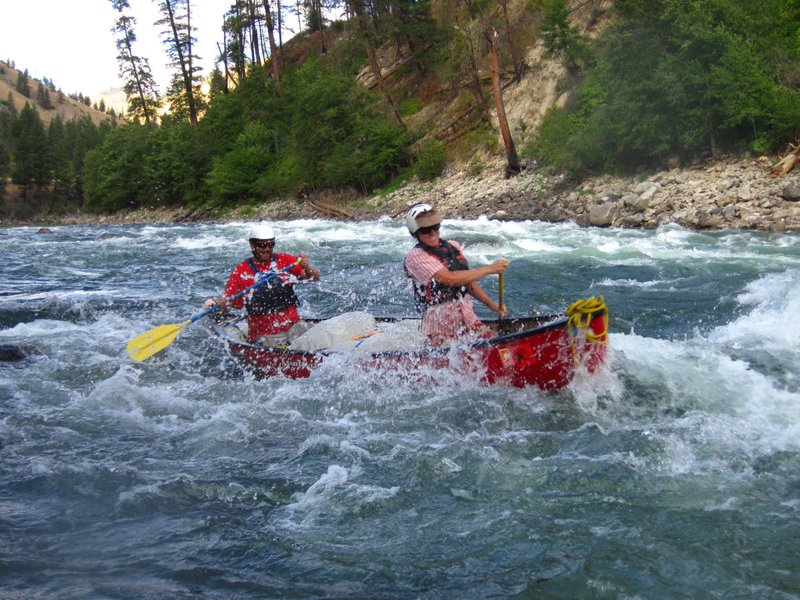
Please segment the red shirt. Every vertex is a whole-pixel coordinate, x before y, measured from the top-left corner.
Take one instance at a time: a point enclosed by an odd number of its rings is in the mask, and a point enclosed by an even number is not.
[[[296,306],[291,306],[278,312],[262,315],[248,315],[248,339],[251,343],[264,335],[270,335],[283,332],[290,328],[293,324],[301,320]],[[254,284],[255,277],[249,260],[244,260],[232,271],[225,288],[225,296],[229,297]],[[298,259],[294,255],[279,253],[273,253],[271,262],[255,262],[257,269],[264,273],[274,272],[288,266]],[[294,285],[297,281],[297,277],[303,273],[302,267],[296,265],[287,271],[277,276],[283,285]],[[230,302],[234,308],[239,309],[243,308],[248,297],[252,291]]]

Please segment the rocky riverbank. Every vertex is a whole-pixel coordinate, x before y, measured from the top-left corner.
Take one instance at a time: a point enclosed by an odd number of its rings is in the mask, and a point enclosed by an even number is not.
[[[411,185],[387,197],[385,201],[392,211],[420,201],[435,202],[447,215],[471,218],[483,215],[493,218],[516,220],[532,219],[551,222],[574,221],[584,226],[642,228],[652,228],[672,222],[691,229],[748,229],[768,231],[800,231],[800,173],[775,178],[771,173],[772,160],[761,158],[750,160],[729,160],[646,174],[639,177],[599,177],[572,186],[561,177],[553,177],[528,169],[514,179],[504,179],[501,167],[479,179],[454,173],[428,185]]]
[[[140,210],[108,216],[70,215],[55,220],[41,219],[35,224],[115,224],[276,220],[302,218],[330,218],[346,220],[369,220],[384,217],[399,218],[412,203],[423,201],[436,204],[446,217],[475,218],[479,216],[509,220],[573,221],[585,226],[636,228],[654,228],[672,222],[691,229],[743,229],[783,232],[800,232],[800,173],[793,172],[781,177],[774,176],[771,167],[775,162],[767,157],[751,159],[729,159],[644,174],[637,177],[598,177],[576,184],[528,166],[518,177],[504,179],[502,165],[495,165],[476,177],[452,170],[433,182],[414,182],[393,193],[368,197],[309,195],[240,208],[218,215],[174,209]]]

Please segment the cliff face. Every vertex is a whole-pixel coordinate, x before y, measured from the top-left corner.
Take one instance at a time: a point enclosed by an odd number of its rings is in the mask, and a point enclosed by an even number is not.
[[[572,101],[577,81],[562,62],[547,57],[536,27],[534,36],[523,50],[523,54],[527,68],[521,80],[516,83],[510,81],[503,91],[503,98],[511,132],[518,144],[524,144],[529,136],[539,127],[546,112],[552,106],[564,107]],[[582,36],[592,39],[598,36],[614,18],[614,2],[610,0],[603,0],[596,2],[577,2],[570,15],[570,19]],[[496,111],[491,112],[492,126],[497,126]]]

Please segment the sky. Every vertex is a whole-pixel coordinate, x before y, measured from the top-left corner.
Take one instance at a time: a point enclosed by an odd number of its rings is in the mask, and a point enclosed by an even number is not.
[[[27,70],[31,77],[40,80],[45,77],[67,94],[82,93],[94,102],[103,97],[113,106],[123,82],[119,79],[115,37],[111,30],[118,16],[108,0],[0,0],[0,60],[12,61],[19,70]],[[136,19],[136,37],[135,52],[148,60],[160,92],[165,92],[171,72],[166,66],[168,59],[160,34],[161,28],[153,24],[159,17],[156,0],[129,0],[130,10],[125,12]],[[201,59],[204,75],[208,75],[214,67],[214,59],[218,54],[217,43],[222,44],[222,19],[232,0],[192,0],[192,20],[196,28],[197,54]]]

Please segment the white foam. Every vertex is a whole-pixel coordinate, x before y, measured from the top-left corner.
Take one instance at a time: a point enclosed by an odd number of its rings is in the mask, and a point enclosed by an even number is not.
[[[222,248],[232,246],[238,242],[229,238],[223,237],[219,235],[198,235],[190,237],[180,237],[175,241],[174,245],[179,248],[190,250],[213,248]]]
[[[25,323],[20,323],[8,329],[0,329],[0,337],[7,338],[30,338],[49,337],[55,335],[67,333],[74,333],[84,331],[85,326],[80,324],[54,320],[45,319],[41,319],[36,321]]]
[[[706,465],[734,460],[739,453],[758,454],[800,449],[800,394],[780,387],[780,383],[753,368],[745,361],[729,356],[725,348],[719,346],[719,334],[712,340],[699,336],[691,339],[674,341],[648,338],[632,334],[615,334],[612,339],[615,350],[622,353],[621,366],[637,383],[655,391],[662,390],[652,401],[655,405],[641,417],[650,420],[648,426],[667,427],[661,432],[674,448],[683,448],[669,457],[670,469],[680,472],[693,468],[701,462]],[[623,412],[614,419],[621,419],[629,425],[634,412],[631,407],[617,407]],[[696,438],[700,446],[692,445],[691,449],[675,441]],[[701,459],[695,453],[706,451],[707,447],[717,449]],[[686,416],[675,420],[671,410],[685,412]],[[687,437],[686,427],[699,430]],[[660,414],[666,410],[663,422]]]
[[[107,296],[111,297],[120,295],[118,291],[110,290],[56,290],[45,292],[39,292],[12,294],[5,296],[0,296],[0,302],[8,302],[24,300],[28,301],[31,300],[69,300],[80,299],[98,296]]]
[[[736,299],[744,306],[753,306],[752,310],[747,314],[726,325],[719,327],[710,335],[710,339],[718,343],[750,347],[754,344],[777,351],[800,357],[800,318],[800,271],[792,270],[783,273],[769,274],[749,284],[745,292]]]

